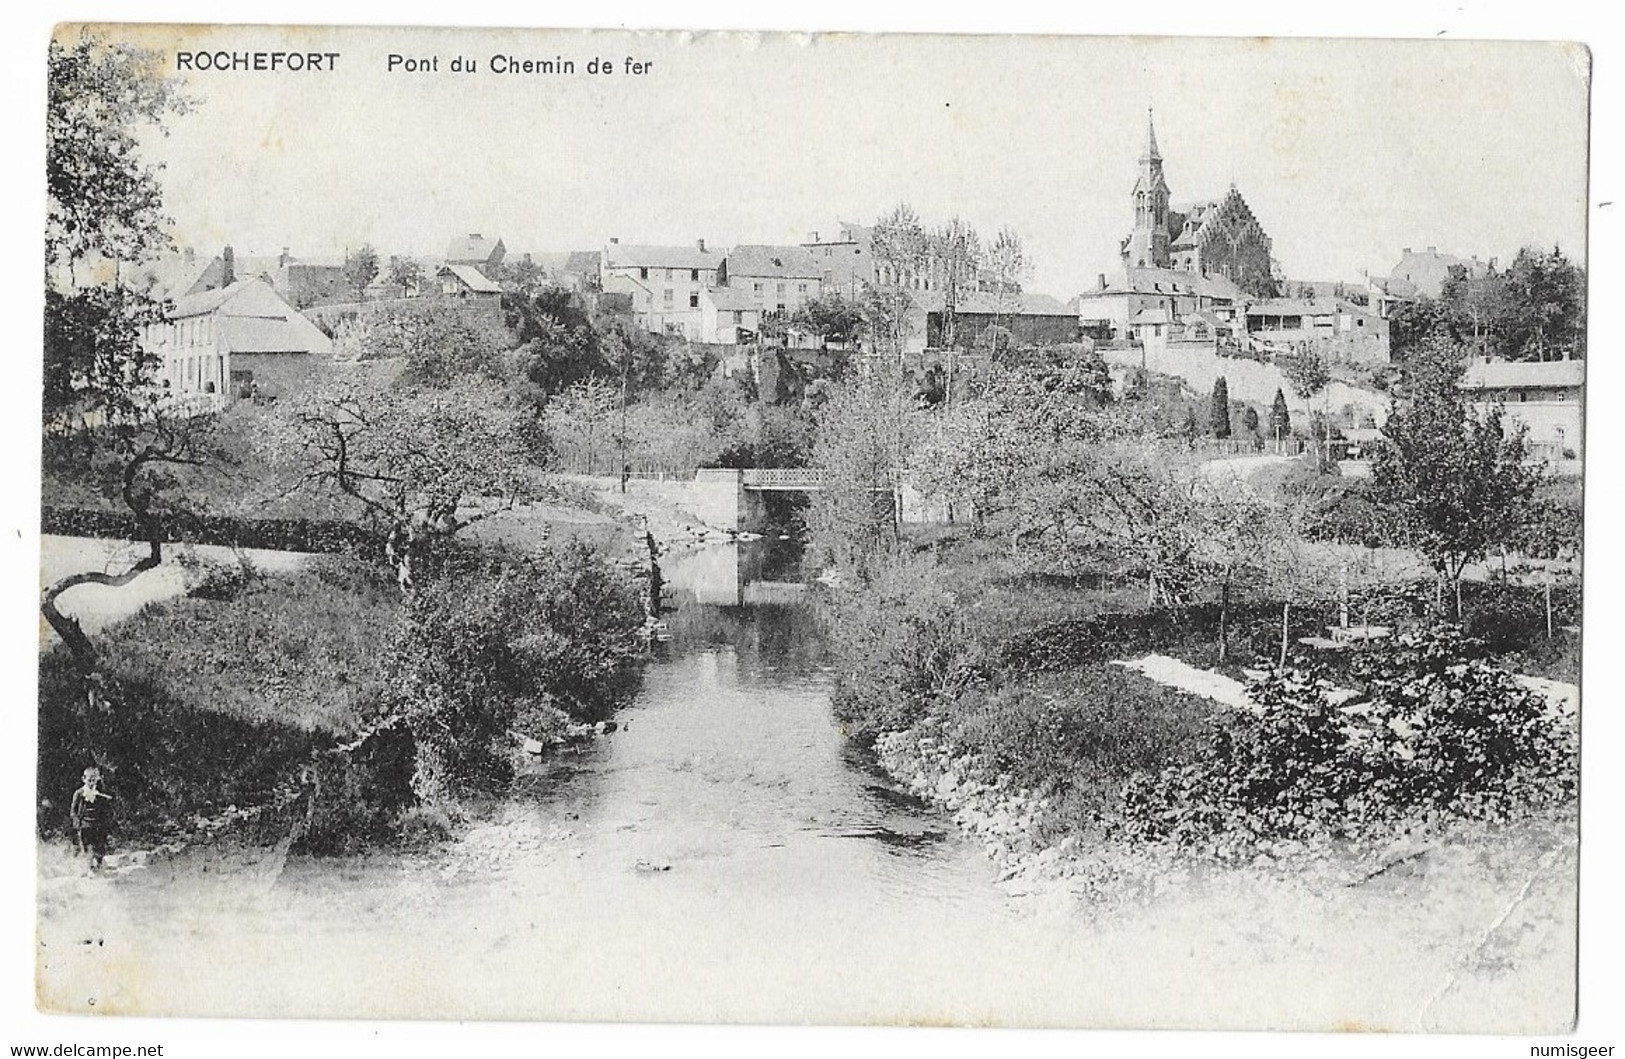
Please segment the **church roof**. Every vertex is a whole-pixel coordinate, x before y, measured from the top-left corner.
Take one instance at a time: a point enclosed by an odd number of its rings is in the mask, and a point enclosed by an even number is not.
[[[1145,151],[1141,161],[1162,161],[1156,138],[1151,108],[1147,108],[1147,134]]]

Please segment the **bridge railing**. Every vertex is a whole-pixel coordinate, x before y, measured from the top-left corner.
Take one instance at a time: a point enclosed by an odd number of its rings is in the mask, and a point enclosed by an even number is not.
[[[757,468],[742,471],[742,483],[747,486],[792,488],[797,487],[822,486],[828,483],[830,476],[828,471],[814,468]]]

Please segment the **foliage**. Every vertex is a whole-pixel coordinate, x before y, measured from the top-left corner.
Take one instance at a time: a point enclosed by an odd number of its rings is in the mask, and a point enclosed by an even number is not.
[[[1585,356],[1586,271],[1568,261],[1559,247],[1548,252],[1532,247],[1523,247],[1505,272],[1452,266],[1437,298],[1421,297],[1395,305],[1390,318],[1391,347],[1396,360],[1407,360],[1428,339],[1465,345],[1474,354],[1517,360],[1540,360]]]
[[[512,346],[512,336],[483,309],[435,299],[425,299],[416,304],[394,305],[365,314],[343,325],[338,342],[342,350],[359,360],[399,359],[404,362],[401,378],[408,385],[446,387],[461,380],[481,377],[500,382],[510,377],[510,369],[504,355]]]
[[[1227,380],[1222,375],[1215,379],[1210,400],[1209,427],[1214,437],[1222,439],[1230,437],[1232,432],[1230,418],[1230,405]]]
[[[1285,362],[1285,373],[1292,388],[1301,399],[1308,400],[1326,388],[1332,379],[1324,358],[1317,352],[1311,350],[1298,353]]]
[[[1269,433],[1272,438],[1283,438],[1290,437],[1292,428],[1290,414],[1283,392],[1278,388],[1272,403],[1269,419]]]
[[[417,758],[413,786],[420,799],[430,802],[487,789],[510,778],[517,735],[528,725],[558,709],[578,720],[602,720],[629,691],[644,605],[636,587],[585,543],[572,541],[536,556],[465,554],[426,590],[408,596],[385,650],[385,669],[393,679],[372,726],[403,724],[412,732]]]
[[[822,338],[827,342],[847,344],[857,341],[864,329],[864,315],[861,303],[835,290],[808,301],[798,307],[791,319],[794,325]]]
[[[1500,819],[1525,809],[1572,799],[1576,785],[1576,735],[1571,718],[1555,713],[1544,699],[1477,655],[1479,647],[1447,627],[1404,637],[1361,655],[1350,674],[1356,690],[1352,701],[1312,668],[1273,669],[1248,689],[1259,710],[1226,712],[1195,762],[1154,773],[1142,773],[1125,788],[1126,830],[1133,837],[1165,840],[1226,855],[1249,855],[1268,842],[1382,835],[1403,821],[1448,816]]]
[[[162,77],[163,54],[105,40],[87,31],[70,44],[54,38],[49,44],[46,131],[47,218],[45,247],[48,267],[68,266],[97,256],[114,261],[135,261],[166,243],[158,169],[141,161],[137,129],[160,126],[168,116],[185,112],[191,103],[180,95],[177,81]]]
[[[417,293],[424,281],[425,275],[422,265],[417,261],[409,257],[394,255],[389,258],[388,274],[390,285],[399,288],[401,298],[410,297]]]
[[[268,426],[262,443],[269,458],[288,470],[293,490],[312,490],[346,497],[378,526],[403,589],[412,587],[415,565],[461,529],[525,498],[533,488],[529,420],[505,393],[487,381],[465,380],[438,390],[388,386],[361,377],[328,379],[288,400]]]
[[[902,486],[906,458],[920,432],[923,414],[911,387],[895,365],[885,364],[834,389],[829,400],[819,408],[811,464],[828,472],[827,486],[812,495],[808,519],[814,551],[827,560],[861,574],[872,559],[888,550],[896,541],[898,491]]]
[[[822,604],[822,614],[835,661],[834,709],[848,733],[865,737],[905,728],[921,718],[938,700],[949,698],[980,679],[981,672],[974,647],[956,599],[946,586],[944,572],[925,558],[907,558],[873,564],[868,580],[832,589]]]
[[[1099,662],[1075,673],[1007,677],[995,685],[973,686],[941,707],[946,731],[956,751],[970,753],[1018,786],[1041,792],[1059,805],[1068,831],[1100,834],[1120,815],[1122,786],[1137,772],[1156,772],[1194,757],[1211,727],[1211,703],[1167,688],[1119,665]]]
[[[354,292],[358,300],[364,296],[367,288],[380,273],[380,263],[377,250],[369,244],[365,244],[348,255],[342,272],[344,281],[347,287]]]
[[[1373,478],[1378,497],[1402,513],[1413,539],[1439,573],[1459,582],[1465,564],[1483,558],[1493,545],[1512,539],[1540,480],[1540,472],[1528,463],[1523,430],[1504,431],[1499,408],[1477,416],[1468,406],[1456,383],[1462,366],[1458,347],[1431,338],[1412,362],[1407,397],[1397,402],[1383,429],[1385,443],[1377,450]]]

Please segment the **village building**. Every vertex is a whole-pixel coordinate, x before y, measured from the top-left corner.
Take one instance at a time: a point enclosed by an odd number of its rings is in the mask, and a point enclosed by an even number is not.
[[[1245,308],[1249,297],[1232,281],[1221,275],[1205,275],[1180,269],[1127,267],[1118,275],[1099,274],[1094,288],[1079,295],[1074,301],[1082,333],[1098,341],[1180,338],[1188,337],[1202,341],[1239,343],[1246,329]]]
[[[1524,426],[1532,454],[1562,470],[1576,472],[1583,455],[1585,362],[1578,360],[1544,361],[1511,361],[1475,358],[1467,365],[1459,384],[1472,406],[1481,412],[1500,406],[1505,426]]]
[[[1276,293],[1271,240],[1238,190],[1232,185],[1223,197],[1175,209],[1171,205],[1171,192],[1165,176],[1152,118],[1148,111],[1146,143],[1139,160],[1140,171],[1133,190],[1134,228],[1119,246],[1123,269],[1138,268],[1174,269],[1195,274],[1223,276],[1255,296],[1268,296]]]
[[[470,233],[465,236],[454,238],[449,242],[445,254],[445,264],[471,266],[483,270],[500,266],[506,257],[506,246],[501,238],[491,239],[479,233]]]
[[[1273,352],[1314,352],[1332,361],[1357,364],[1382,364],[1390,361],[1389,322],[1376,312],[1347,300],[1335,298],[1330,300],[1268,299],[1248,303],[1246,310],[1246,327],[1254,347]]]
[[[626,245],[612,238],[601,258],[600,287],[604,292],[625,297],[636,320],[646,329],[654,333],[679,335],[693,341],[701,341],[703,318],[701,299],[704,291],[717,285],[722,256],[707,249],[702,239],[692,247]]]
[[[470,265],[448,265],[441,266],[436,275],[438,291],[441,297],[495,303],[500,302],[502,291],[501,286],[488,278],[478,269]]]
[[[855,299],[876,280],[871,229],[858,224],[838,222],[838,233],[827,239],[818,231],[809,233],[808,240],[800,245],[819,264],[821,290]]]
[[[322,331],[291,306],[265,280],[251,277],[217,289],[190,294],[176,301],[162,322],[147,325],[142,334],[143,349],[162,361],[158,383],[176,405],[189,412],[215,411],[241,398],[274,399],[297,388],[312,372],[332,358],[332,342]]]
[[[702,317],[700,341],[713,344],[733,345],[754,341],[759,333],[762,311],[759,300],[752,292],[735,287],[706,288],[700,295]]]
[[[808,301],[818,298],[821,294],[824,268],[814,254],[799,246],[747,245],[734,246],[723,258],[718,274],[718,284],[748,295],[763,313],[793,313]]]
[[[201,256],[189,247],[179,252],[163,254],[134,266],[125,266],[123,280],[129,287],[159,301],[172,301],[225,285],[226,263],[223,255]]]
[[[1463,268],[1470,279],[1482,278],[1494,266],[1494,261],[1482,262],[1476,257],[1464,258],[1438,252],[1437,247],[1430,246],[1420,253],[1408,247],[1402,249],[1400,259],[1381,286],[1384,293],[1393,299],[1406,300],[1424,297],[1436,299],[1441,296],[1444,284],[1449,279],[1451,268]]]
[[[1038,294],[965,291],[958,296],[954,314],[954,348],[967,351],[991,349],[996,328],[1001,341],[1017,346],[1039,346],[1068,344],[1079,340],[1079,321],[1077,310],[1053,298]],[[938,289],[914,294],[905,344],[906,353],[946,348],[948,316],[946,295]]]

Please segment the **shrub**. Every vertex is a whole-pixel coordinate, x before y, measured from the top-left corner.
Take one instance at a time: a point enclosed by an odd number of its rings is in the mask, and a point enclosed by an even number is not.
[[[637,588],[587,545],[573,540],[535,557],[488,552],[462,554],[437,581],[420,586],[405,602],[385,652],[392,683],[380,705],[380,716],[401,719],[413,735],[417,757],[413,788],[429,801],[487,789],[511,777],[516,725],[554,705],[578,721],[603,718],[630,690],[636,675],[630,665],[638,650],[636,635],[645,615]]]
[[[945,572],[927,557],[896,558],[880,566],[867,584],[833,589],[822,611],[835,663],[834,707],[837,716],[851,734],[868,737],[884,732],[905,729],[921,718],[931,704],[981,679],[980,651],[968,633],[956,597],[945,588]]]
[[[1068,832],[1096,830],[1118,810],[1121,787],[1135,772],[1159,770],[1193,758],[1208,730],[1211,704],[1162,686],[1123,667],[1105,663],[1065,677],[1043,675],[989,689],[972,688],[946,710],[947,733],[957,749],[969,751],[1000,772],[1010,775],[1015,784],[1046,793],[1058,804],[1059,824]]]
[[[1544,699],[1483,658],[1483,646],[1448,627],[1412,635],[1354,656],[1347,673],[1356,688],[1352,701],[1312,667],[1272,670],[1249,690],[1260,711],[1225,713],[1195,761],[1156,773],[1138,773],[1124,789],[1126,829],[1132,836],[1170,841],[1227,855],[1246,854],[1267,841],[1379,835],[1403,819],[1448,816],[1501,819],[1522,809],[1570,799],[1575,794],[1577,744],[1571,720],[1554,714]]]

